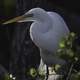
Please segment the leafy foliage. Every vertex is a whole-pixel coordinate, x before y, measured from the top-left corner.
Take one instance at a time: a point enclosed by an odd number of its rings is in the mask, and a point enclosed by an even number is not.
[[[71,65],[69,68],[69,70],[66,77],[66,80],[80,80],[80,71],[78,71],[74,68],[74,64],[77,63],[78,60],[79,62],[80,56],[77,52],[74,52],[73,47],[73,43],[76,37],[76,34],[72,32],[73,33],[71,33],[63,39],[61,41],[59,45],[59,48],[57,52],[57,56],[61,58],[67,62],[67,63]],[[30,68],[27,72],[26,70],[26,75],[30,76],[32,79],[39,78],[42,80],[44,80],[44,79],[46,75],[45,76],[44,72],[41,72],[34,68]],[[12,77],[12,75],[7,74],[6,76],[5,74],[4,80],[16,80],[16,78]],[[54,69],[56,72],[58,69],[58,68],[62,67],[59,65],[54,65],[56,66],[51,68]],[[61,77],[56,80],[64,80],[63,77]]]

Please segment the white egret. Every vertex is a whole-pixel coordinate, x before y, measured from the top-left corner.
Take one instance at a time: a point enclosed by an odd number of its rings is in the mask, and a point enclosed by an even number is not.
[[[30,36],[32,40],[35,44],[38,48],[39,46],[40,52],[41,50],[40,55],[44,63],[49,66],[56,64],[59,64],[64,65],[66,62],[62,59],[57,56],[57,53],[56,53],[59,47],[59,42],[60,44],[61,39],[69,34],[69,30],[68,27],[63,19],[60,15],[55,12],[48,12],[43,9],[39,8],[34,8],[28,11],[28,12],[21,16],[15,18],[3,23],[4,24],[6,24],[14,22],[22,22],[33,21],[33,22],[30,27]]]

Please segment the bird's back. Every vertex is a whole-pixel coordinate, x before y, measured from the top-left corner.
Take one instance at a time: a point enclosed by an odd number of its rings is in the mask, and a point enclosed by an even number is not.
[[[54,12],[47,12],[51,18],[53,22],[53,28],[55,32],[58,31],[57,33],[62,32],[62,36],[63,34],[66,35],[70,32],[69,31],[68,26],[67,25],[63,18],[64,17],[61,17],[58,13]]]
[[[58,13],[52,12],[48,12],[48,13],[52,20],[53,24],[52,26],[53,26],[49,31],[42,35],[42,47],[46,49],[45,50],[52,52],[54,52],[54,54],[59,47],[59,44],[62,39],[69,34],[69,30],[68,27],[62,18],[62,17],[57,14]]]
[[[65,62],[65,61],[57,57],[56,52],[59,47],[59,42],[60,44],[61,39],[69,34],[69,30],[66,24],[62,18],[62,17],[57,14],[58,13],[48,12],[49,16],[51,17],[53,22],[53,26],[51,30],[47,32],[43,35],[43,41],[42,42],[43,46],[42,44],[43,49],[42,47],[40,54],[44,63],[48,64],[46,65],[59,64],[64,64]]]

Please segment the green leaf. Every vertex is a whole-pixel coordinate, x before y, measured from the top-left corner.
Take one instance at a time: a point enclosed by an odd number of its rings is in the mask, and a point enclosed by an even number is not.
[[[37,72],[35,68],[31,68],[29,72],[32,77],[36,77],[37,76]]]

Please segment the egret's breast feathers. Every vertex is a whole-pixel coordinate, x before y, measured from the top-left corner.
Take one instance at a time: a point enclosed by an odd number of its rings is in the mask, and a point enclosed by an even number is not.
[[[61,39],[67,35],[68,35],[69,31],[69,30],[66,24],[61,16],[60,16],[56,13],[52,12],[48,12],[49,15],[52,20],[51,23],[52,21],[51,25],[52,24],[51,26],[50,24],[46,22],[44,26],[44,24],[37,23],[33,23],[31,26],[30,33],[31,38],[36,45],[41,48],[45,50],[47,50],[51,52],[56,52],[56,50],[57,50],[59,46],[59,41],[60,43]],[[44,33],[42,32],[47,29],[45,28],[50,26],[52,28],[48,29],[50,30]]]

